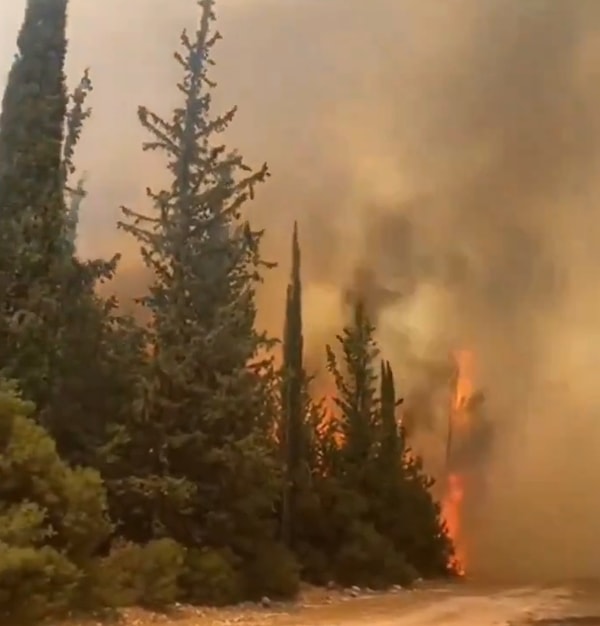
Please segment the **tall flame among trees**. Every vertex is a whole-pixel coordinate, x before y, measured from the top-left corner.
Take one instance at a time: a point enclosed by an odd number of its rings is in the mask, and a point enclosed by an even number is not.
[[[455,551],[453,567],[460,574],[464,574],[467,564],[467,556],[465,550],[463,529],[463,522],[465,487],[465,478],[459,467],[454,463],[453,454],[455,441],[462,438],[467,434],[470,427],[468,404],[475,391],[473,379],[474,360],[472,352],[465,350],[459,350],[454,355],[456,366],[456,375],[449,414],[447,437],[445,491],[442,502],[442,512],[447,526],[448,532],[455,546]]]

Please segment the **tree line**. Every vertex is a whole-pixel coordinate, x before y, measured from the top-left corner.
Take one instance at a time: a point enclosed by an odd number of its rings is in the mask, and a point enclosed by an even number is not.
[[[116,299],[99,296],[98,286],[113,279],[120,258],[84,260],[77,253],[78,212],[86,193],[74,163],[75,148],[90,110],[86,101],[92,85],[87,72],[71,94],[65,86],[67,0],[28,0],[0,111],[0,619],[12,623],[78,610],[137,605],[160,609],[176,601],[217,605],[263,597],[292,597],[301,582],[378,587],[409,584],[417,578],[451,575],[452,546],[431,489],[433,482],[410,447],[401,422],[401,403],[390,364],[382,357],[363,300],[357,299],[334,345],[326,347],[327,367],[335,385],[334,412],[315,397],[303,352],[301,257],[298,228],[292,234],[292,271],[285,297],[285,324],[281,340],[257,329],[255,292],[272,267],[261,255],[262,231],[254,229],[243,215],[244,206],[270,174],[266,165],[252,170],[238,152],[220,144],[218,135],[234,120],[236,108],[217,116],[212,110],[211,53],[220,36],[214,28],[214,0],[197,0],[199,16],[196,32],[184,32],[175,59],[181,68],[180,103],[166,119],[141,106],[137,114],[149,137],[143,148],[164,154],[171,184],[161,190],[147,190],[153,209],[149,214],[124,207],[119,227],[135,239],[152,280],[141,301],[147,324],[123,314]]]

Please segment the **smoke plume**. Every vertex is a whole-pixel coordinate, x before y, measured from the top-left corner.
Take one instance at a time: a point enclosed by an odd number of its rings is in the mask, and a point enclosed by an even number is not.
[[[261,323],[280,333],[292,222],[298,219],[303,247],[306,334],[309,348],[318,349],[343,322],[346,296],[358,289],[368,296],[386,355],[394,364],[404,390],[422,386],[424,377],[414,363],[440,362],[453,348],[472,350],[496,436],[486,466],[483,493],[471,524],[473,574],[541,580],[600,575],[600,503],[592,488],[600,471],[600,387],[597,383],[600,300],[596,295],[600,254],[600,216],[595,209],[599,188],[596,172],[600,154],[600,3],[596,0],[324,0],[221,0],[218,4],[223,41],[217,54],[218,106],[240,105],[239,116],[227,139],[257,165],[267,159],[274,175],[251,209],[253,219],[268,229],[266,256],[281,263],[260,293]],[[170,57],[183,26],[194,27],[194,0],[108,0],[71,3],[69,77],[72,85],[88,65],[96,88],[91,98],[94,111],[78,155],[79,168],[89,173],[89,195],[81,218],[80,250],[89,255],[125,253],[117,291],[126,300],[143,291],[144,279],[134,245],[115,230],[121,204],[142,208],[146,184],[159,184],[164,174],[159,160],[141,153],[142,134],[134,116],[140,102],[166,114],[176,98],[177,68]],[[25,0],[13,0],[0,6],[0,54],[3,74],[10,64]]]

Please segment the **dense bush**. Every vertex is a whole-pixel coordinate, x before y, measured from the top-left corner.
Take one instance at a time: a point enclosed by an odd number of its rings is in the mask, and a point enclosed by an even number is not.
[[[109,555],[100,560],[95,569],[97,595],[98,601],[106,606],[121,607],[137,605],[155,609],[162,609],[176,601],[180,596],[179,581],[184,571],[185,549],[172,540],[168,539],[159,539],[142,546],[130,543],[116,543]]]
[[[258,598],[265,596],[276,598],[291,598],[297,594],[300,583],[300,567],[294,555],[284,546],[278,543],[264,544],[258,549],[253,557],[247,564],[245,569],[246,587],[248,595],[253,598]]]
[[[85,585],[86,569],[100,544],[106,540],[111,529],[106,513],[106,497],[99,474],[89,469],[70,469],[58,456],[54,443],[45,430],[36,424],[31,417],[33,406],[21,400],[12,385],[0,383],[0,429],[3,434],[0,453],[0,612],[23,620],[36,618],[47,613],[56,613],[70,606],[78,596],[81,587]]]
[[[11,624],[34,622],[50,615],[60,616],[70,609],[76,600],[82,577],[81,571],[66,557],[56,550],[48,546],[39,548],[12,546],[0,543],[0,619],[2,623]]]
[[[239,561],[229,551],[209,549],[189,549],[186,555],[184,570],[180,580],[183,600],[195,604],[199,604],[215,606],[221,606],[238,602],[244,598],[244,582],[239,570]]]
[[[358,585],[378,589],[384,588],[394,584],[409,585],[415,579],[415,569],[408,564],[404,556],[396,550],[390,540],[378,533],[371,524],[360,522],[356,522],[351,525],[347,537],[335,558],[335,568],[336,580],[345,585]]]

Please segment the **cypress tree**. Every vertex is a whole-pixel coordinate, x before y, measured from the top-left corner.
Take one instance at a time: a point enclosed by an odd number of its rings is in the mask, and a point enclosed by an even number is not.
[[[55,258],[57,247],[61,245],[64,213],[62,202],[62,150],[64,123],[67,107],[67,97],[63,71],[66,53],[66,0],[29,0],[26,6],[25,17],[17,40],[18,52],[9,73],[0,115],[0,268],[4,316],[20,311],[31,290],[29,285],[41,275],[47,275],[48,256]]]
[[[301,262],[297,223],[295,223],[293,231],[291,276],[286,295],[285,323],[283,340],[282,443],[286,473],[283,503],[282,532],[285,543],[291,545],[294,534],[295,502],[303,461],[307,404],[305,390],[305,374],[303,360],[302,303],[300,267]]]
[[[56,319],[60,306],[56,297],[62,282],[59,276],[63,268],[64,218],[62,152],[67,99],[63,70],[66,52],[66,0],[28,0],[25,16],[17,41],[18,53],[10,71],[0,114],[0,278],[1,282],[0,353],[0,366],[8,377],[17,378],[30,398],[42,405],[50,392],[48,381],[54,363]]]
[[[393,371],[389,362],[382,360],[380,375],[380,447],[379,456],[388,470],[395,472],[400,466],[404,453],[404,436],[403,429],[398,425],[397,410],[404,400],[397,398]]]
[[[439,506],[432,495],[433,480],[424,472],[421,458],[408,447],[404,430],[397,420],[397,408],[403,401],[396,398],[394,375],[389,362],[382,362],[380,377],[380,399],[378,448],[375,462],[372,466],[373,473],[369,477],[369,491],[371,495],[371,509],[376,528],[392,542],[394,546],[422,576],[436,576],[448,573],[452,547],[444,528]]]
[[[10,70],[0,113],[0,214],[3,220],[21,220],[28,210],[39,210],[61,196],[63,190],[61,172],[64,123],[67,108],[67,93],[65,85],[64,68],[67,46],[66,34],[67,0],[28,0],[24,20],[17,41],[18,53]],[[53,219],[47,219],[43,225],[48,228],[55,227],[61,222],[57,217],[57,207],[53,207]]]
[[[39,407],[36,416],[56,439],[60,451],[70,460],[82,461],[83,431],[103,429],[100,422],[115,412],[113,381],[117,370],[112,347],[106,344],[116,325],[109,315],[115,303],[101,301],[95,294],[96,282],[111,277],[117,260],[81,262],[76,257],[76,212],[84,190],[69,189],[69,178],[74,172],[73,155],[84,122],[90,113],[85,100],[92,86],[86,73],[70,98],[65,85],[67,0],[28,0],[24,20],[17,41],[18,53],[10,71],[0,114],[0,372],[8,378],[17,380],[23,393]],[[72,199],[71,208],[66,208],[69,195]]]

